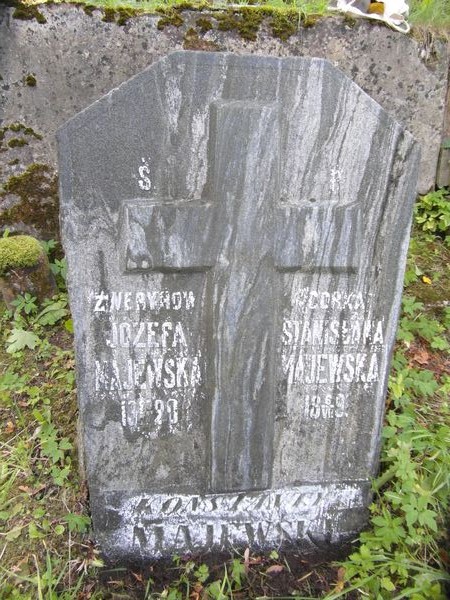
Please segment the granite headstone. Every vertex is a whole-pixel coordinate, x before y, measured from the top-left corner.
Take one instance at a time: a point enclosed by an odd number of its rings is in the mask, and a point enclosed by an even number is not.
[[[371,478],[376,471],[389,364],[395,334],[418,166],[418,147],[410,135],[346,76],[323,59],[244,56],[217,53],[179,52],[164,58],[74,117],[58,132],[62,229],[69,269],[70,301],[74,319],[81,429],[95,535],[107,558],[133,559],[240,546],[300,545],[308,553],[346,540],[364,525]]]

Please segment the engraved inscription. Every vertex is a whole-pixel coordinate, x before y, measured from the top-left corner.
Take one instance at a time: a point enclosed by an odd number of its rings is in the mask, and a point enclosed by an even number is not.
[[[236,493],[204,495],[160,494],[145,494],[131,497],[116,509],[111,501],[106,501],[108,510],[117,510],[122,524],[121,543],[138,544],[140,551],[157,556],[164,555],[168,548],[182,547],[190,552],[203,548],[211,549],[216,548],[225,549],[237,545],[264,546],[268,544],[278,544],[304,539],[309,533],[319,530],[324,519],[330,536],[338,529],[341,515],[345,515],[347,511],[364,506],[368,484],[359,482],[328,485],[309,485],[251,493]]]
[[[138,291],[130,292],[102,290],[92,294],[92,313],[94,319],[108,319],[101,328],[105,358],[95,359],[95,392],[101,395],[106,394],[120,403],[121,424],[127,431],[151,437],[191,430],[193,418],[192,413],[193,405],[201,402],[201,386],[204,379],[204,362],[200,338],[193,338],[190,326],[190,316],[196,306],[196,298],[193,290],[174,290],[164,289],[157,291]]]
[[[349,415],[350,390],[351,384],[361,384],[367,392],[380,378],[380,370],[381,358],[384,347],[384,323],[382,319],[371,319],[369,305],[361,293],[353,292],[348,293],[323,291],[319,292],[306,288],[299,288],[293,297],[293,310],[297,318],[285,318],[282,323],[281,348],[282,372],[289,386],[296,389],[303,407],[303,418],[310,420],[327,420],[340,419]]]

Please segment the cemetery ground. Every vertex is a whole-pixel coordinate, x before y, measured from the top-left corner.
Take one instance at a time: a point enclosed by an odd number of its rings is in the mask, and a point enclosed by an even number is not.
[[[77,411],[71,323],[64,282],[65,262],[56,243],[45,244],[61,292],[40,307],[29,294],[16,299],[14,312],[1,307],[0,368],[0,598],[25,600],[154,598],[181,599],[309,598],[444,599],[449,589],[450,546],[449,542],[450,442],[450,195],[442,189],[418,200],[406,274],[402,316],[400,322],[387,402],[380,473],[373,483],[374,496],[368,529],[354,543],[347,560],[312,565],[295,552],[245,550],[219,556],[178,556],[141,567],[104,566],[97,547],[91,542],[88,493],[79,469],[76,436]]]

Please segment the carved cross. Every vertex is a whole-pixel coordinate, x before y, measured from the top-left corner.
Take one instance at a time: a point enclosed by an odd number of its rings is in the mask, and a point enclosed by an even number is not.
[[[271,484],[275,395],[275,359],[278,336],[278,296],[281,283],[278,271],[314,270],[345,271],[356,269],[358,250],[358,212],[356,206],[331,206],[308,201],[298,206],[283,204],[279,190],[279,160],[280,117],[277,104],[228,100],[211,104],[208,177],[202,200],[152,201],[127,205],[126,220],[131,231],[125,251],[126,270],[173,272],[208,271],[214,356],[212,371],[211,456],[210,490],[218,492],[269,488]]]

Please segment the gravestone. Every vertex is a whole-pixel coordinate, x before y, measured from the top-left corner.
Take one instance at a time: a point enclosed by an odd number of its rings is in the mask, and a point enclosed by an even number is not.
[[[376,472],[385,393],[398,313],[418,164],[418,147],[410,135],[348,78],[323,59],[276,58],[182,51],[164,58],[77,115],[59,131],[60,180],[62,231],[69,269],[70,300],[74,319],[81,429],[95,535],[107,558],[132,559],[243,546],[276,546],[295,543],[306,552],[320,552],[349,538],[365,524],[371,478]]]

